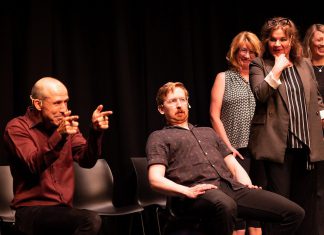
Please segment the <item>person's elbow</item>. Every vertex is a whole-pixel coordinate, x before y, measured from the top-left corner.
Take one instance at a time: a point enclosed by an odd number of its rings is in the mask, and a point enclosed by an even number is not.
[[[158,191],[160,190],[161,186],[164,176],[161,171],[161,169],[155,166],[151,166],[149,169],[148,173],[148,177],[149,183],[152,189]]]

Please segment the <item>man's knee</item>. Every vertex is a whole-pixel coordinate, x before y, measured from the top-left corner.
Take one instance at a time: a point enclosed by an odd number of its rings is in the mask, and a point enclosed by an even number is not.
[[[94,235],[98,234],[98,233],[101,227],[102,221],[100,215],[99,215],[96,213],[91,211],[87,211],[87,213],[85,213],[85,215],[82,221],[82,225],[81,223],[80,226],[83,227],[79,229],[85,231],[86,229],[89,233],[88,234]]]
[[[92,218],[91,216],[92,231],[93,229],[94,233],[98,233],[101,227],[102,221],[100,215],[96,214],[98,213],[93,213]]]
[[[305,210],[303,208],[296,204],[296,205],[293,210],[291,210],[290,216],[288,216],[289,219],[293,221],[295,221],[296,224],[301,224],[301,223],[303,220],[305,216]]]

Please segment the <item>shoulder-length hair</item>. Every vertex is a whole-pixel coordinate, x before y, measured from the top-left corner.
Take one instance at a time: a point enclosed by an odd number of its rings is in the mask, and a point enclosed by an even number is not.
[[[250,46],[252,51],[254,51],[257,57],[260,56],[261,52],[261,43],[258,37],[254,33],[247,31],[242,31],[234,37],[232,41],[228,52],[226,58],[228,62],[230,68],[239,71],[241,67],[241,65],[238,60],[237,55],[243,43],[248,43],[248,46]]]
[[[273,58],[273,56],[269,51],[269,49],[268,44],[272,36],[273,31],[277,30],[278,29],[282,29],[286,36],[290,41],[291,39],[291,47],[289,55],[289,59],[293,62],[299,62],[302,57],[302,45],[300,41],[299,34],[299,32],[293,21],[287,18],[283,17],[275,17],[266,21],[262,27],[261,32],[261,40],[263,47],[263,58],[270,59],[268,58]]]
[[[314,33],[317,31],[324,33],[324,25],[322,24],[312,24],[307,30],[305,34],[305,36],[303,42],[303,53],[304,57],[306,57],[312,59],[312,53],[311,49],[312,45],[312,40],[314,36]]]

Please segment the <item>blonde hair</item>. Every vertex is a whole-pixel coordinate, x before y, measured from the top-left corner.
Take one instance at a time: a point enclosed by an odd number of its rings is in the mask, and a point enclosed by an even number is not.
[[[234,37],[231,43],[229,51],[227,53],[226,60],[227,58],[230,67],[238,71],[240,70],[241,66],[236,56],[241,47],[243,43],[248,43],[251,48],[250,49],[254,51],[257,57],[260,56],[261,52],[261,43],[259,39],[254,33],[247,31],[242,31]]]
[[[187,89],[185,87],[183,83],[179,82],[169,82],[160,87],[159,89],[156,96],[156,100],[157,106],[162,106],[165,100],[166,95],[167,96],[169,92],[173,92],[175,88],[181,88],[184,90],[186,98],[188,99],[189,98],[189,94]]]
[[[314,34],[317,31],[324,33],[324,25],[322,24],[312,24],[307,30],[305,34],[305,36],[303,42],[303,53],[304,57],[306,57],[312,59],[312,55],[313,56],[311,51],[312,41]]]

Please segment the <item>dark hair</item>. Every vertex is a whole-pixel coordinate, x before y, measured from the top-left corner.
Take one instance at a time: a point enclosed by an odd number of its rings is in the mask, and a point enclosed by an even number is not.
[[[268,44],[273,32],[274,31],[278,29],[282,29],[288,38],[290,38],[291,42],[291,48],[289,56],[289,59],[293,62],[299,62],[299,61],[302,57],[302,45],[299,38],[299,34],[298,30],[293,21],[287,18],[283,17],[275,17],[266,21],[262,27],[261,32],[261,40],[263,47],[263,58],[273,58],[272,54],[269,51]]]

